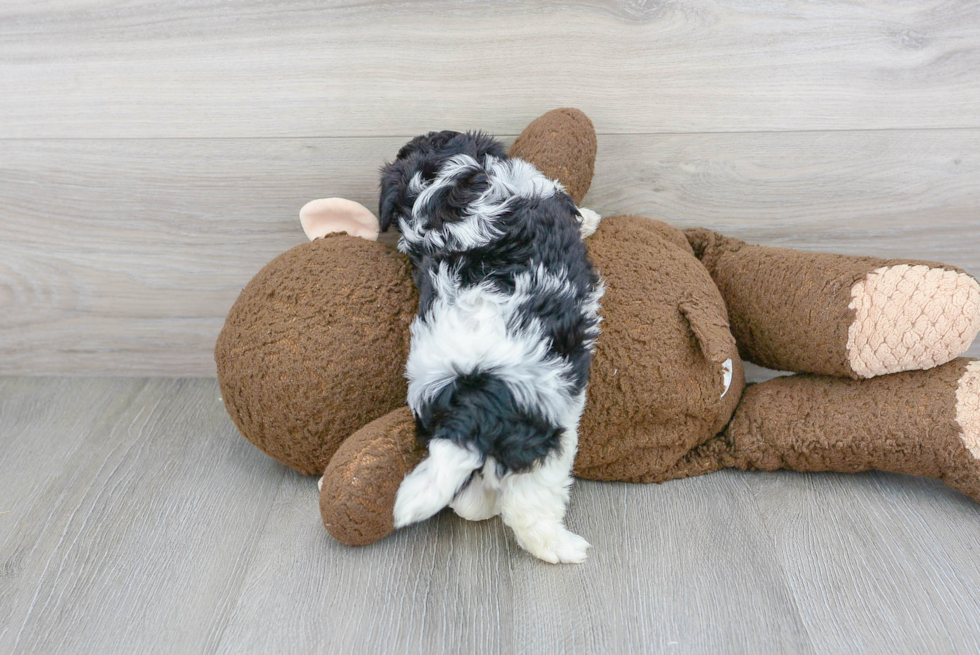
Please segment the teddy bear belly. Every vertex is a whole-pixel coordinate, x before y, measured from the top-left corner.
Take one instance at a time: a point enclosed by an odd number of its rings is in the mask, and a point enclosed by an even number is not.
[[[590,375],[587,403],[580,427],[576,476],[604,480],[656,481],[683,455],[721,430],[733,413],[744,387],[744,372],[729,330],[724,302],[704,266],[684,246],[683,235],[674,240],[664,224],[638,217],[612,217],[589,239],[590,255],[608,287],[602,309],[603,320]],[[706,324],[715,331],[699,329]]]

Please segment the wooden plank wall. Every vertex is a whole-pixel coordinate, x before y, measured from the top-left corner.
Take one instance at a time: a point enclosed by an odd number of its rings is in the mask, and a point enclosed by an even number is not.
[[[99,0],[9,0],[0,5],[0,374],[214,375],[211,349],[226,312],[249,277],[276,254],[303,241],[296,212],[309,199],[336,194],[375,206],[377,166],[411,135],[437,128],[483,128],[511,140],[532,118],[555,106],[577,106],[592,116],[601,138],[596,178],[585,204],[605,214],[629,212],[663,218],[680,227],[705,226],[760,243],[826,251],[942,259],[980,275],[980,12],[973,0],[920,3],[738,0],[491,2],[219,2],[158,3]]]

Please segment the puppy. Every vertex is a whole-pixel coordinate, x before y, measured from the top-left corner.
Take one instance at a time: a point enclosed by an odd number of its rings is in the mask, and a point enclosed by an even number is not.
[[[416,137],[400,150],[395,161],[382,167],[380,215],[382,231],[395,224],[400,233],[398,249],[410,257],[419,294],[419,312],[411,327],[411,343],[406,372],[409,382],[408,403],[416,418],[418,438],[428,446],[428,457],[401,483],[393,510],[396,528],[429,518],[449,504],[464,519],[481,520],[500,514],[522,547],[545,562],[583,562],[590,544],[563,526],[594,343],[599,334],[601,285],[580,235],[594,229],[598,214],[578,209],[559,183],[548,179],[528,162],[507,156],[501,144],[484,134],[443,131]]]

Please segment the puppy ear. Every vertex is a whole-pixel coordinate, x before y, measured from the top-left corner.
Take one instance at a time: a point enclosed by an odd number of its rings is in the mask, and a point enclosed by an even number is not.
[[[394,220],[399,204],[399,198],[403,193],[406,182],[403,167],[400,161],[386,163],[381,170],[381,178],[379,204],[380,231],[384,232],[388,230]]]

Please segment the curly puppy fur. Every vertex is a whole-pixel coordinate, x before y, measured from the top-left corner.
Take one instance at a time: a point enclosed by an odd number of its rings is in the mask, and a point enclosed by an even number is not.
[[[419,312],[411,327],[412,338],[406,373],[409,381],[408,402],[416,418],[419,438],[428,448],[429,456],[400,485],[394,510],[396,528],[427,518],[450,504],[462,517],[476,521],[500,514],[523,548],[547,562],[581,562],[590,544],[563,527],[572,467],[595,339],[599,333],[598,311],[602,288],[580,236],[589,229],[574,202],[558,182],[549,180],[527,161],[507,157],[501,144],[484,134],[443,131],[417,137],[400,150],[395,161],[382,168],[380,216],[383,231],[395,224],[400,233],[399,249],[411,258],[420,298]]]

